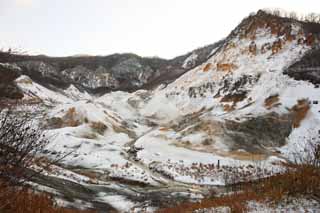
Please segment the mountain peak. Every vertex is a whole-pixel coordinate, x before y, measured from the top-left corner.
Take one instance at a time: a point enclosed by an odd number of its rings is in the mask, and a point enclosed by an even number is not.
[[[286,41],[292,41],[297,39],[299,42],[308,44],[310,46],[314,46],[319,44],[320,36],[320,23],[319,23],[311,18],[302,20],[298,19],[295,13],[282,14],[279,10],[272,11],[262,10],[258,10],[256,13],[252,14],[243,20],[232,32],[228,38],[231,39],[238,36],[241,39],[245,38],[254,41],[259,31],[264,30],[269,31],[271,35],[275,36]]]

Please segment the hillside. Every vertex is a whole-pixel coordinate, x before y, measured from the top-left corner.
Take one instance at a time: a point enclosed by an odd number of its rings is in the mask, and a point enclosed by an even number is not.
[[[212,50],[223,43],[222,41],[197,49],[182,56],[169,60],[158,58],[144,58],[134,54],[115,54],[107,56],[82,56],[62,57],[32,56],[15,54],[11,54],[4,52],[0,53],[0,63],[16,63],[21,69],[21,74],[28,75],[35,81],[47,87],[52,88],[65,89],[72,84],[81,90],[86,90],[86,92],[103,94],[107,92],[118,90],[125,91],[134,91],[143,88],[152,88],[164,83],[170,82],[181,75],[188,70],[204,62],[210,54]]]
[[[153,212],[160,208],[171,207],[181,202],[197,201],[227,192],[228,186],[281,174],[286,170],[283,164],[296,161],[298,156],[308,155],[309,145],[319,144],[320,121],[319,54],[320,24],[303,22],[293,19],[276,16],[263,11],[258,12],[244,19],[224,40],[171,60],[152,58],[142,58],[132,54],[114,55],[103,57],[78,57],[58,58],[26,56],[1,57],[0,75],[7,76],[8,70],[16,73],[5,83],[6,88],[14,87],[23,97],[11,92],[1,96],[2,100],[18,98],[18,109],[34,111],[40,116],[39,123],[45,130],[44,134],[50,141],[44,157],[50,160],[68,154],[59,165],[54,165],[40,177],[34,180],[39,190],[53,193],[60,205],[100,210],[112,208],[120,212],[141,211]],[[294,206],[305,205],[315,211],[319,211],[319,202],[312,209],[304,199],[294,199]],[[252,202],[251,207],[267,209]]]

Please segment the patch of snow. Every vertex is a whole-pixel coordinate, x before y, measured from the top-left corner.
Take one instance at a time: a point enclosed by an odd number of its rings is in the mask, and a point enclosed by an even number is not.
[[[196,59],[197,61],[198,55],[194,52],[189,56],[188,56],[187,60],[186,58],[182,65],[182,68],[187,69],[193,67],[196,63]]]
[[[131,201],[127,199],[123,196],[119,195],[108,195],[104,193],[99,193],[98,196],[98,198],[96,198],[96,201],[101,201],[105,202],[109,204],[120,212],[130,212],[130,211],[136,204]]]

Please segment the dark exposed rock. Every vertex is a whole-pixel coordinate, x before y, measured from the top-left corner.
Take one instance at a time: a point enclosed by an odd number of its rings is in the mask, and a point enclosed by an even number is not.
[[[219,89],[215,95],[214,96],[215,98],[219,97],[223,95],[227,97],[233,97],[237,96],[240,97],[244,97],[248,91],[251,86],[259,80],[260,76],[260,75],[253,76],[251,75],[244,75],[239,78],[235,80],[232,76],[233,75],[226,75],[219,83]]]
[[[287,136],[291,133],[292,127],[292,117],[290,114],[284,115],[279,115],[276,113],[271,113],[258,117],[250,118],[244,122],[226,121],[225,125],[226,133],[233,141],[232,148],[236,150],[240,148],[253,153],[258,152],[265,151],[265,148],[272,147],[279,147],[285,145]]]
[[[319,85],[320,83],[320,48],[316,49],[314,49],[310,51],[298,61],[292,65],[286,70],[283,72],[296,80],[304,80],[309,81],[314,84]]]

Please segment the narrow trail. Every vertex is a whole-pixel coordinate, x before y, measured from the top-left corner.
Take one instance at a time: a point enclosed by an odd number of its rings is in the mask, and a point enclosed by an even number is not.
[[[155,186],[153,187],[155,191],[163,190],[171,192],[190,192],[203,194],[207,194],[208,192],[208,188],[206,187],[202,187],[198,189],[196,189],[189,184],[184,183],[182,182],[176,181],[167,177],[161,173],[153,170],[149,168],[149,166],[145,164],[138,159],[137,160],[135,154],[129,151],[128,151],[126,156],[124,157],[134,165],[140,168],[150,174],[150,176],[152,179],[160,184],[160,186]],[[135,144],[139,139],[140,139],[154,131],[159,128],[158,126],[152,128],[135,139],[124,145],[130,150],[136,149]]]

